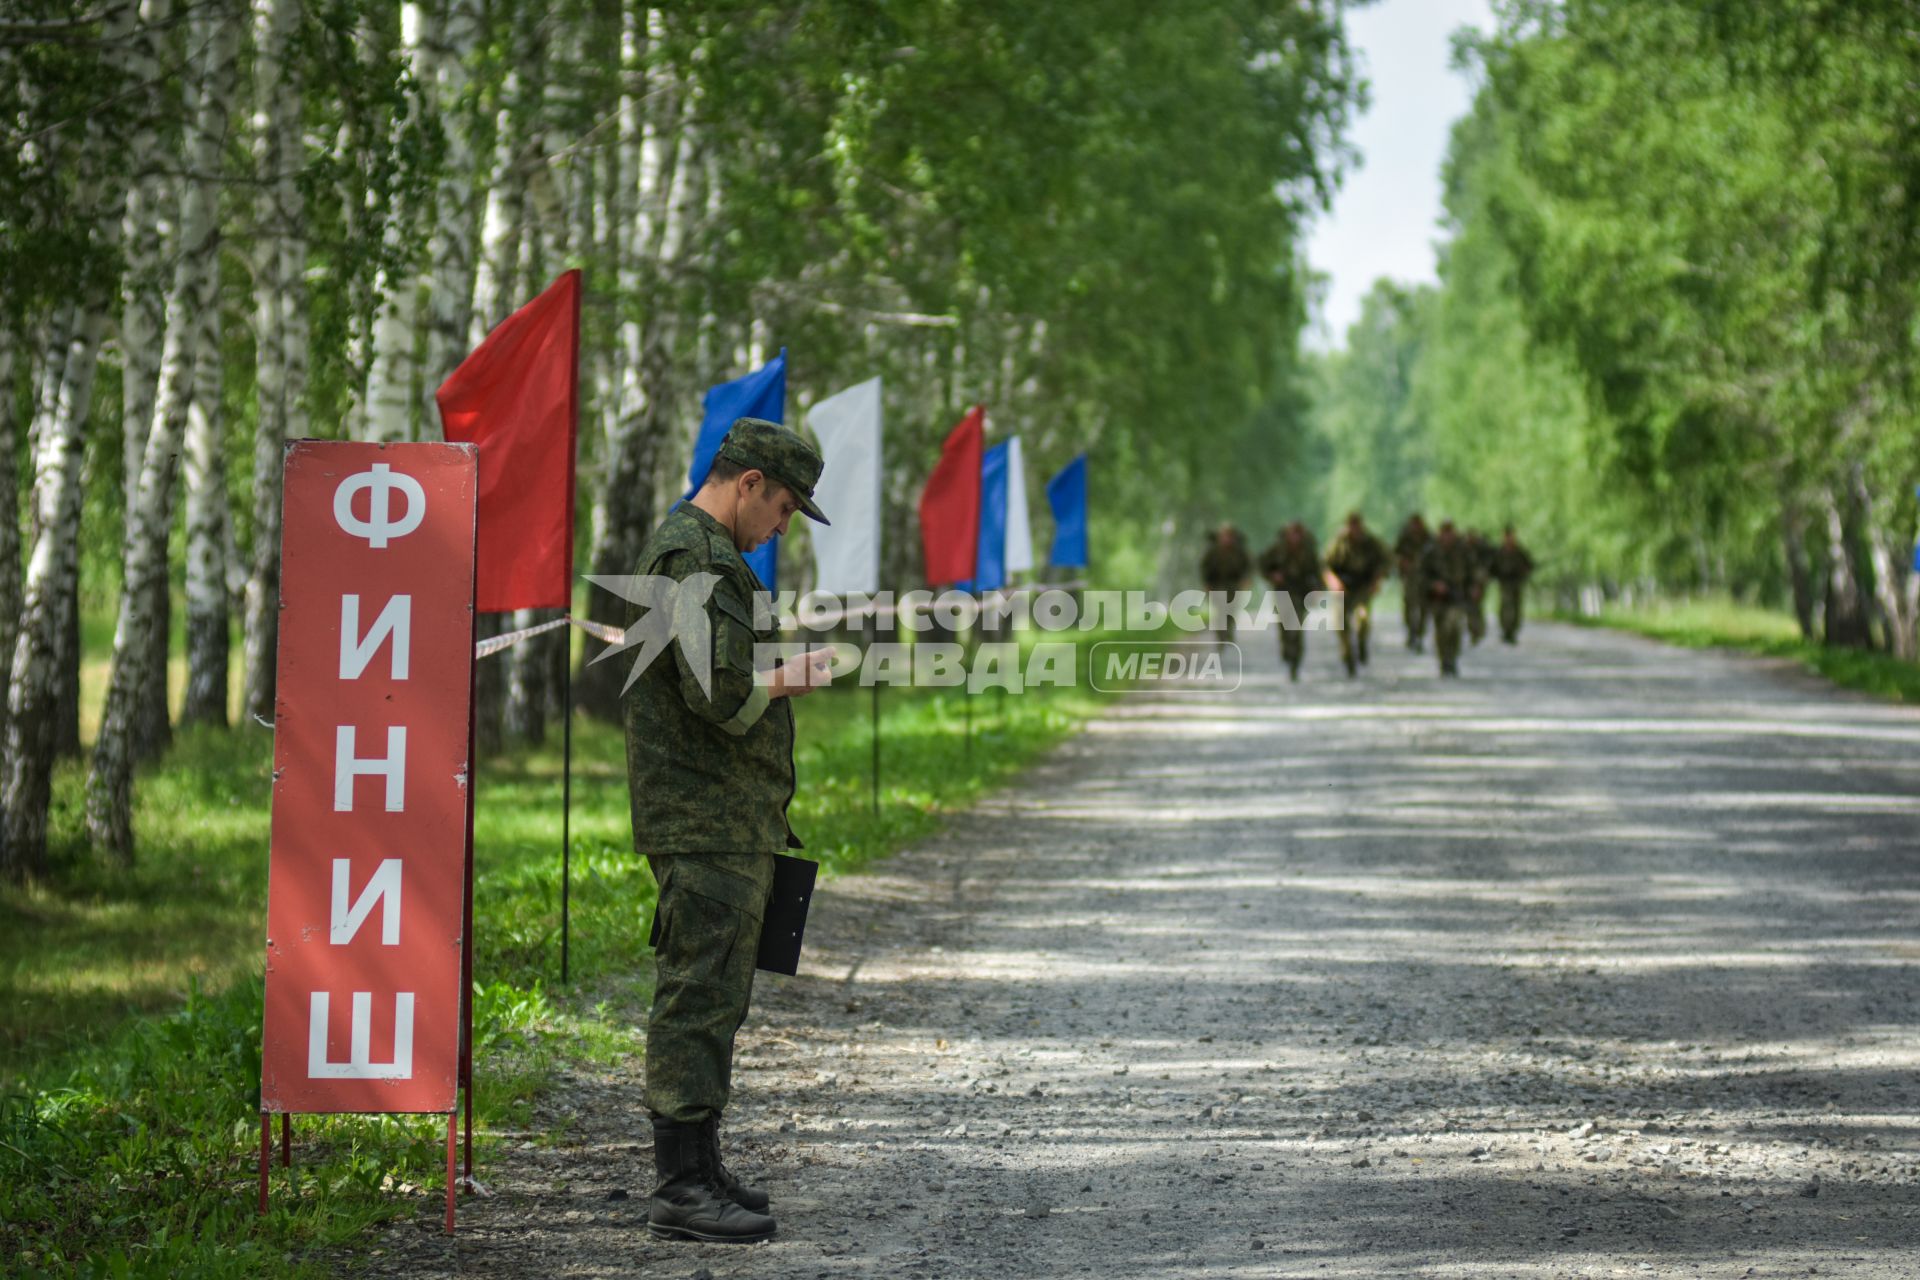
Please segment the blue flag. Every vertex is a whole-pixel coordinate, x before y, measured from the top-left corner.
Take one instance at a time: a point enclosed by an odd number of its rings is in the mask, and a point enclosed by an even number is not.
[[[1087,522],[1087,455],[1082,453],[1069,462],[1046,486],[1047,496],[1057,529],[1049,559],[1056,566],[1084,568],[1089,565]]]
[[[733,422],[742,417],[752,417],[783,424],[787,365],[784,346],[777,357],[744,377],[710,387],[703,400],[703,417],[688,476],[689,488],[684,498],[691,498],[705,482],[719,448]],[[775,592],[779,538],[775,536],[744,558],[768,592]]]
[[[1006,550],[1009,501],[1009,457],[1012,441],[1008,440],[986,449],[982,455],[976,570],[974,579],[954,584],[957,590],[980,593],[999,589],[1007,585]]]

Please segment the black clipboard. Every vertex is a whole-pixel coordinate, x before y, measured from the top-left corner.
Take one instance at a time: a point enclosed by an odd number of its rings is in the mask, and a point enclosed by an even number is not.
[[[774,879],[763,922],[755,966],[760,970],[790,975],[797,973],[811,897],[814,891],[818,867],[815,861],[776,853]]]
[[[765,911],[756,960],[756,969],[789,975],[797,973],[810,902],[817,878],[818,863],[809,860],[775,853],[774,878]],[[660,924],[657,908],[648,941],[649,947],[657,947]]]

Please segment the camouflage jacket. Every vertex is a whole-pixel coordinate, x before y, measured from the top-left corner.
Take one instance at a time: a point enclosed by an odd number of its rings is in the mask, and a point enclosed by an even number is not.
[[[1259,566],[1262,576],[1270,587],[1297,594],[1322,589],[1321,566],[1316,546],[1311,538],[1303,538],[1297,546],[1290,548],[1283,538],[1276,540],[1261,556]]]
[[[1506,584],[1513,584],[1525,581],[1533,571],[1533,561],[1524,547],[1516,542],[1512,548],[1501,545],[1494,548],[1491,565],[1492,577]]]
[[[793,712],[790,699],[773,699],[754,677],[754,644],[777,640],[777,627],[769,615],[756,627],[754,599],[761,586],[719,520],[685,502],[667,516],[644,547],[636,572],[685,582],[696,574],[712,575],[711,593],[701,597],[699,580],[679,598],[674,631],[684,633],[686,610],[703,611],[710,631],[710,677],[706,689],[677,637],[650,663],[624,696],[623,709],[633,835],[636,851],[646,854],[717,852],[770,852],[803,847],[788,823],[787,810],[795,789]]]
[[[1357,538],[1344,528],[1331,545],[1326,558],[1326,567],[1339,579],[1348,593],[1370,597],[1390,570],[1392,553],[1383,541],[1369,531],[1363,531]]]
[[[1434,597],[1455,604],[1469,603],[1476,584],[1478,573],[1474,551],[1464,539],[1456,539],[1450,547],[1436,538],[1428,544],[1422,558],[1422,575]]]
[[[1201,564],[1201,575],[1203,583],[1208,590],[1236,590],[1245,582],[1251,570],[1251,565],[1245,549],[1237,543],[1230,546],[1210,545],[1204,555]]]
[[[1482,536],[1476,533],[1466,537],[1466,542],[1471,552],[1474,575],[1474,585],[1483,589],[1491,575],[1494,553],[1494,546]]]
[[[1432,532],[1423,526],[1414,526],[1410,522],[1400,531],[1394,547],[1403,575],[1418,575],[1425,549],[1433,541]]]

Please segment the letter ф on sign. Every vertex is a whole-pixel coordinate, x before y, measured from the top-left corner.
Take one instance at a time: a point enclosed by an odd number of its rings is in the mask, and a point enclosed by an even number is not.
[[[468,856],[477,450],[466,444],[371,444],[301,441],[288,447],[285,469],[261,1106],[265,1113],[446,1113],[455,1112],[460,1081],[465,890]]]

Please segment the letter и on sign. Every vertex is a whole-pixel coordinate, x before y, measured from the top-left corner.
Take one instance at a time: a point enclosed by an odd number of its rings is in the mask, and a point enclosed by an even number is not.
[[[474,445],[297,441],[286,456],[261,1109],[272,1112],[450,1112],[455,1104],[458,1072],[472,672],[477,456]]]

